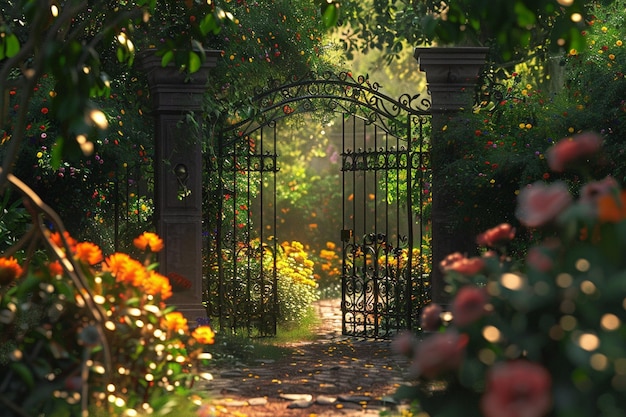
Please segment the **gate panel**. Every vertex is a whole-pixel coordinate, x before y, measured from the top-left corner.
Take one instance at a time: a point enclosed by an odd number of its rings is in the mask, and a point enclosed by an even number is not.
[[[424,139],[422,133],[422,118],[414,118],[418,126],[411,127],[411,117],[407,118],[404,130],[396,130],[405,134],[402,138],[355,116],[344,123],[344,151],[342,155],[343,189],[343,229],[341,235],[343,246],[342,309],[344,334],[365,337],[388,337],[403,329],[417,328],[421,307],[428,297],[421,246],[424,224],[421,211],[422,204],[413,205],[414,194],[421,199],[426,164]],[[406,140],[412,137],[413,129],[419,133],[415,140]]]
[[[221,138],[219,152],[212,158],[207,159],[206,164],[209,175],[209,185],[207,195],[207,205],[212,216],[207,219],[207,258],[205,294],[208,316],[219,323],[220,329],[228,329],[233,332],[244,330],[250,335],[261,336],[275,335],[278,313],[275,256],[277,245],[274,237],[276,228],[274,208],[276,198],[275,189],[277,168],[275,151],[276,139],[275,122],[240,137],[239,133]]]

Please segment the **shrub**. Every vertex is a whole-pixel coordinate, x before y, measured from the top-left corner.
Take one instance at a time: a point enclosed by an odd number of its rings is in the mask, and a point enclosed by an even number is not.
[[[32,239],[26,250],[14,250],[0,258],[0,380],[2,401],[8,415],[78,415],[90,408],[105,410],[110,415],[132,415],[133,410],[143,412],[158,411],[187,396],[195,380],[200,377],[196,366],[210,356],[202,352],[205,344],[213,343],[213,333],[209,326],[198,326],[190,334],[187,322],[180,312],[164,302],[172,295],[169,280],[156,272],[156,264],[151,263],[152,254],[162,248],[163,242],[154,233],[144,233],[133,242],[144,255],[142,260],[135,259],[124,253],[114,253],[105,257],[99,247],[91,242],[78,242],[67,233],[51,211],[32,197],[27,205],[32,216],[34,233],[24,236]],[[55,228],[51,232],[40,222],[43,217]],[[47,250],[35,250],[38,240],[46,243]]]
[[[575,198],[561,181],[531,184],[520,192],[516,213],[522,226],[530,229],[538,241],[518,263],[506,251],[516,229],[508,225],[502,225],[481,234],[477,240],[484,248],[483,254],[469,259],[460,254],[453,254],[442,262],[453,298],[450,312],[444,313],[435,304],[425,310],[421,321],[427,329],[435,332],[419,343],[409,334],[395,341],[395,348],[414,357],[410,370],[418,383],[402,389],[400,395],[419,400],[421,408],[433,416],[480,416],[491,417],[514,416],[538,417],[547,416],[621,416],[626,407],[624,370],[626,322],[626,258],[622,255],[626,242],[626,191],[621,191],[615,178],[607,177],[599,181],[591,180],[583,185]],[[589,159],[599,144],[597,135],[586,134],[579,137],[565,139],[549,149],[547,159],[552,170],[568,167],[586,168],[581,162]]]

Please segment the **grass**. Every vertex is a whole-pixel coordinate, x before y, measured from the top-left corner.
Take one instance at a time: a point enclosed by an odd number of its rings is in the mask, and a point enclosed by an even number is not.
[[[235,334],[217,334],[215,343],[210,350],[213,356],[213,361],[217,366],[237,363],[250,363],[260,359],[269,360],[278,360],[290,356],[294,349],[288,344],[304,341],[312,341],[316,339],[315,328],[319,321],[312,306],[302,321],[292,324],[288,323],[278,327],[276,337],[266,338],[252,338],[247,336],[245,331]]]

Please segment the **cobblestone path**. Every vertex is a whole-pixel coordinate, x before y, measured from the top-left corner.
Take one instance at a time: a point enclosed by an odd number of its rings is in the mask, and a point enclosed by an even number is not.
[[[404,374],[408,364],[406,359],[393,354],[390,349],[390,341],[361,339],[342,336],[339,300],[322,300],[315,303],[317,313],[321,320],[316,332],[318,336],[316,341],[290,344],[293,353],[289,357],[274,361],[260,359],[253,365],[244,365],[227,369],[211,369],[214,380],[207,382],[205,388],[210,394],[213,415],[248,417],[271,417],[379,416],[382,411],[390,411],[390,415],[397,415],[399,406],[394,403],[391,396],[399,385],[405,382]]]

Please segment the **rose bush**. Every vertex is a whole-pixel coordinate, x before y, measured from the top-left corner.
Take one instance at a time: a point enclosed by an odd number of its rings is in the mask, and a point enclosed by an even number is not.
[[[626,408],[626,324],[626,256],[626,193],[611,176],[598,181],[591,179],[579,189],[560,181],[549,184],[536,184],[520,191],[517,212],[520,222],[533,237],[534,242],[523,259],[513,259],[507,249],[515,235],[513,228],[506,223],[482,233],[478,240],[483,253],[472,260],[455,253],[442,262],[452,299],[450,312],[435,304],[424,309],[422,319],[424,329],[433,332],[422,339],[405,335],[395,342],[397,350],[413,358],[412,370],[416,383],[399,389],[398,396],[419,400],[419,411],[431,416],[538,417],[551,416],[566,417],[623,416]],[[585,172],[585,161],[598,157],[597,135],[587,134],[594,144],[566,137],[547,152],[553,168],[570,167],[574,159],[579,162],[572,167]]]

